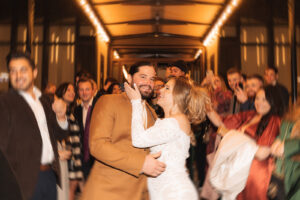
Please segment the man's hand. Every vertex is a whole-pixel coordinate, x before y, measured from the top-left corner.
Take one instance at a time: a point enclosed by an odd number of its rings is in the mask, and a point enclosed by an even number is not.
[[[72,154],[73,153],[69,150],[58,150],[59,158],[61,160],[66,160],[70,159],[70,158]]]
[[[246,102],[248,98],[246,93],[243,89],[238,86],[235,90],[234,92],[237,98],[237,99],[240,103],[244,103]]]
[[[55,99],[53,105],[52,103],[52,108],[55,113],[58,120],[61,121],[65,121],[66,119],[66,112],[67,106],[65,102],[61,99]]]
[[[147,155],[143,165],[142,172],[143,173],[147,175],[152,177],[156,177],[160,175],[161,173],[165,171],[166,165],[163,163],[157,160],[161,155],[161,152],[159,152],[155,154],[151,154]]]

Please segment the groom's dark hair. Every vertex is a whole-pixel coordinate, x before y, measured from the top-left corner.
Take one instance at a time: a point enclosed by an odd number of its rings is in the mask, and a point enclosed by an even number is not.
[[[130,67],[129,74],[132,76],[139,71],[139,68],[143,66],[150,66],[154,67],[152,63],[143,61],[139,62],[138,62],[134,64]]]

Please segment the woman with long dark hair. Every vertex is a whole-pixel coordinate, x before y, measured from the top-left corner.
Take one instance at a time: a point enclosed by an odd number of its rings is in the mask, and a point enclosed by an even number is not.
[[[219,128],[218,133],[223,136],[230,130],[237,130],[251,137],[255,141],[258,146],[258,149],[252,162],[249,174],[245,188],[237,197],[238,200],[247,200],[251,199],[260,200],[267,200],[267,190],[274,164],[270,155],[270,147],[279,133],[280,119],[283,113],[283,107],[277,91],[273,86],[266,86],[257,92],[255,100],[255,111],[248,111],[228,116],[223,120],[214,111],[208,112],[209,119]]]
[[[73,110],[75,105],[74,98],[75,100],[75,92],[74,87],[71,83],[65,82],[67,83],[63,83],[57,88],[56,93],[57,97],[58,97],[64,100],[64,101],[67,105],[67,119],[68,117],[70,135],[69,140],[69,146],[70,144],[72,154],[70,159],[68,160],[69,182],[69,199],[71,200],[75,199],[75,195],[76,189],[79,186],[82,191],[83,187],[83,175],[81,161],[81,154],[80,129],[78,123],[75,118],[73,114]]]
[[[112,83],[109,87],[107,91],[108,94],[118,94],[122,93],[122,91],[120,87],[120,84],[118,83]]]

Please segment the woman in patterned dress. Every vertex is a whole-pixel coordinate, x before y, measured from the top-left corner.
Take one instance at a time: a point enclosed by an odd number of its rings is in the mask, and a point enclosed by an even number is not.
[[[69,199],[71,200],[75,199],[75,193],[78,186],[79,186],[82,192],[83,186],[83,176],[81,160],[81,154],[80,129],[78,123],[73,114],[74,103],[75,95],[74,86],[70,83],[66,82],[66,83],[61,84],[58,88],[56,92],[57,97],[62,98],[68,106],[67,111],[67,116],[68,118],[70,135],[68,143],[71,149],[72,153],[71,157],[68,161],[69,179],[69,186],[70,184],[69,191]]]

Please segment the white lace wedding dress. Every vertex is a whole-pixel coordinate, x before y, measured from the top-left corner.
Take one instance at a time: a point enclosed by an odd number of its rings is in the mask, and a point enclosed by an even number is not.
[[[156,153],[160,151],[162,152],[161,156],[158,159],[166,164],[166,170],[159,176],[155,178],[148,177],[148,188],[151,200],[198,200],[198,195],[196,189],[189,177],[185,165],[186,160],[189,155],[188,153],[190,145],[190,137],[181,130],[176,119],[172,118],[158,119],[153,126],[145,130],[143,124],[143,108],[141,100],[132,100],[132,140],[133,146],[140,148],[145,148],[150,147],[151,153]]]

